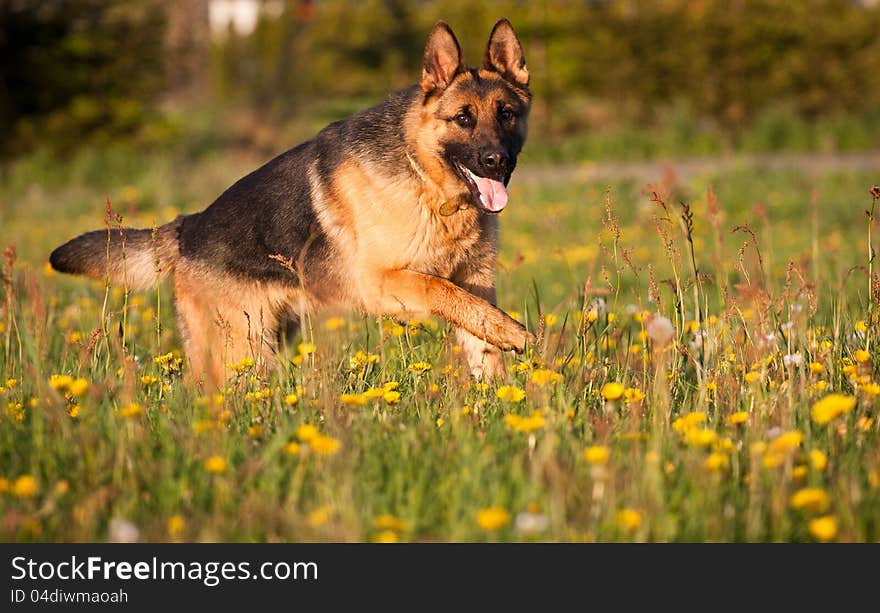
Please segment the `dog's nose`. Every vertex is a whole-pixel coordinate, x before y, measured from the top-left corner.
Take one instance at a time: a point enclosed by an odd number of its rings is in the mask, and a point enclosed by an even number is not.
[[[509,161],[509,156],[501,150],[489,150],[481,153],[480,160],[481,164],[486,171],[492,173],[502,173],[508,171]]]

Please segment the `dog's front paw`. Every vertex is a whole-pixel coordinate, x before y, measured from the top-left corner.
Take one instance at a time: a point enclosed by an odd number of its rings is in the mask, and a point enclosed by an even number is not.
[[[535,342],[535,336],[527,331],[525,327],[502,312],[499,311],[499,317],[490,322],[486,340],[496,346],[505,351],[514,351],[521,354],[524,351],[527,344]]]
[[[535,345],[537,338],[523,326],[517,322],[514,321],[516,328],[511,333],[509,337],[511,339],[509,342],[512,350],[516,351],[518,353],[523,353],[527,344]]]

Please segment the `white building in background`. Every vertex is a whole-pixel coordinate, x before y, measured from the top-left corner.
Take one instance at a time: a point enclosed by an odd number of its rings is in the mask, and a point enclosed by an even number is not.
[[[247,36],[254,31],[261,15],[276,17],[280,16],[284,8],[283,0],[209,0],[208,9],[209,26],[212,38],[223,38],[231,31],[240,36]]]

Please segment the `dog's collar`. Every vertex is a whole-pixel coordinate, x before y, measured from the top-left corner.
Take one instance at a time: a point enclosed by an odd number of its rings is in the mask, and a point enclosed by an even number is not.
[[[458,195],[444,202],[438,210],[439,214],[444,217],[450,216],[458,211],[467,209],[470,205],[463,195]],[[409,151],[405,151],[405,155],[413,171],[423,183],[432,183],[425,174],[421,167],[411,155]]]

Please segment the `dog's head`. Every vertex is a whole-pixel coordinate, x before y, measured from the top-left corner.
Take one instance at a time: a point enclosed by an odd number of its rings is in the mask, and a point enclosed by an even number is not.
[[[438,22],[428,36],[420,85],[423,93],[421,149],[427,149],[449,179],[444,183],[457,183],[458,189],[466,188],[474,205],[489,213],[499,213],[508,202],[507,186],[526,137],[528,113],[531,97],[528,87],[529,75],[521,45],[510,23],[504,18],[495,24],[490,36],[481,66],[472,70],[465,66],[460,47],[452,31],[445,22]]]

